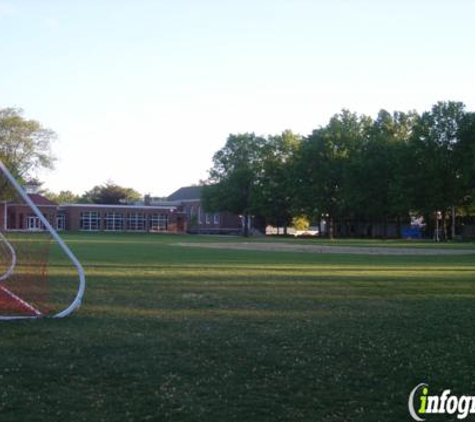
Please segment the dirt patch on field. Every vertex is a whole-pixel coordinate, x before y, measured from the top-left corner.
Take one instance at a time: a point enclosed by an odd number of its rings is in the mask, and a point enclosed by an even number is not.
[[[250,242],[228,243],[202,243],[182,242],[174,245],[186,247],[197,247],[215,249],[244,250],[253,251],[269,251],[292,252],[298,252],[328,254],[345,254],[368,255],[422,255],[426,256],[443,255],[458,255],[475,254],[475,250],[465,249],[420,248],[388,247],[366,247],[311,245],[280,243],[258,243]]]

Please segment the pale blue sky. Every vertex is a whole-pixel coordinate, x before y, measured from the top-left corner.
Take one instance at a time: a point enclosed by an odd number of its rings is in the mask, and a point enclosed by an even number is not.
[[[166,195],[183,185],[195,183],[207,175],[213,153],[223,146],[228,133],[253,131],[261,135],[290,129],[305,135],[343,108],[374,116],[379,109],[424,111],[438,100],[460,100],[472,111],[475,107],[475,2],[458,0],[445,1],[307,0],[204,0],[106,1],[0,0],[0,107],[14,106],[24,108],[26,117],[37,119],[60,135],[53,148],[58,160],[55,171],[39,174],[51,190],[69,189],[79,193],[108,180],[154,195]]]

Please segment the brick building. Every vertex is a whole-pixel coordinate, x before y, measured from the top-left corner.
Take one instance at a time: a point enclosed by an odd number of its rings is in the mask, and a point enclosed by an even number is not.
[[[59,215],[64,221],[63,229],[74,231],[123,231],[146,232],[165,232],[178,233],[186,231],[186,222],[183,214],[177,207],[173,206],[117,205],[79,204],[66,204],[59,207]]]
[[[40,230],[43,228],[39,219],[34,213],[30,207],[18,201],[13,201],[9,203],[4,202],[0,204],[0,228],[4,230]],[[29,194],[29,196],[32,201],[40,210],[53,227],[57,227],[58,221],[59,208],[57,204],[38,194]]]
[[[202,208],[200,196],[201,192],[201,187],[185,187],[176,191],[165,200],[147,200],[144,204],[127,205],[123,204],[115,205],[85,204],[57,204],[38,194],[34,193],[28,195],[53,226],[59,230],[78,231],[128,231],[132,232],[197,233],[239,233],[241,229],[241,221],[240,217],[230,213],[209,213]],[[43,229],[42,225],[38,218],[28,206],[13,201],[8,203],[0,203],[0,229],[13,231],[18,230],[34,231]]]
[[[241,233],[242,227],[242,220],[240,216],[227,212],[212,213],[205,210],[201,203],[201,186],[193,186],[189,187],[182,187],[169,196],[167,200],[180,206],[186,218],[188,228],[188,232],[192,233],[213,234],[237,234]]]

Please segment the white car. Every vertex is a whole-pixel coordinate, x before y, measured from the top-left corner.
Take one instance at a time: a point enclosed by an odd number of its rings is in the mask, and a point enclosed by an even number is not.
[[[319,235],[319,231],[318,227],[309,227],[308,229],[304,230],[296,230],[294,234],[295,237],[304,236],[317,236]]]

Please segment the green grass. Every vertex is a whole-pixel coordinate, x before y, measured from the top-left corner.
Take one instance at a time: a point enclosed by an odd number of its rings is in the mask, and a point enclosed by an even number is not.
[[[457,395],[475,395],[475,378],[472,371],[475,354],[475,256],[371,256],[199,249],[174,246],[178,241],[223,242],[223,238],[146,235],[112,235],[74,234],[65,237],[85,265],[88,281],[85,304],[78,313],[67,319],[1,323],[0,362],[0,421],[383,421],[408,421],[407,401],[410,390],[421,382],[428,382],[434,393],[448,387]],[[381,242],[348,241],[331,243],[373,246]],[[394,246],[407,246],[408,242],[382,242]]]

